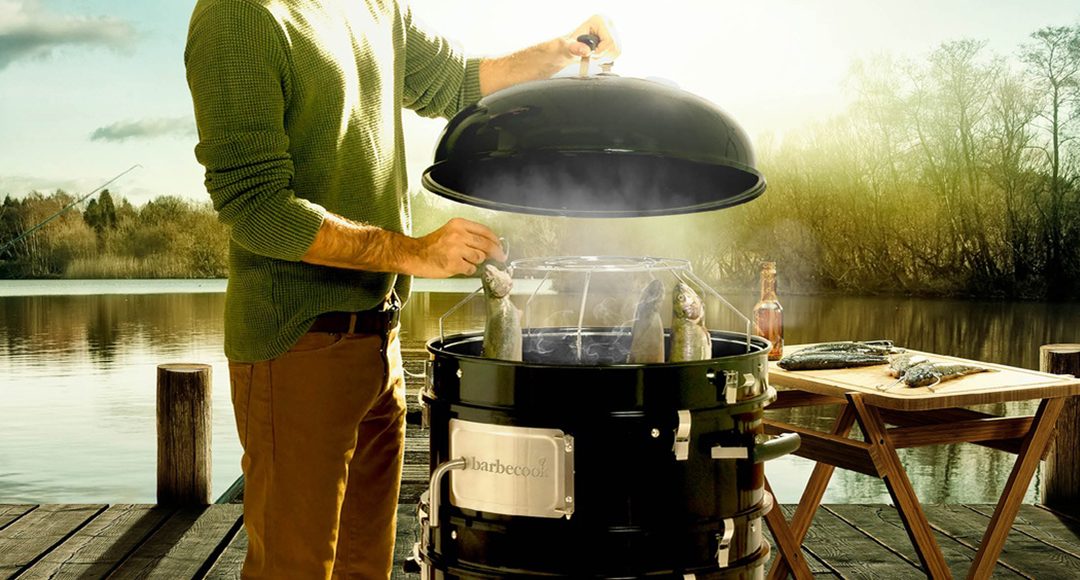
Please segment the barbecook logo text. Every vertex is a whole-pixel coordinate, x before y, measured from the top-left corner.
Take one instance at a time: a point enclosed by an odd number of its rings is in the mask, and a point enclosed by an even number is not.
[[[467,457],[466,468],[469,470],[475,470],[500,475],[506,475],[525,478],[535,478],[542,479],[551,477],[551,472],[550,468],[546,466],[546,458],[539,458],[535,466],[510,464],[501,462],[497,457],[494,461],[485,461],[473,456]]]

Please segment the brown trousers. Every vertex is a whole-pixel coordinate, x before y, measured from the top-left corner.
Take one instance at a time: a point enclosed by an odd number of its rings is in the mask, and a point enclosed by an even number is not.
[[[250,543],[241,576],[246,579],[267,578],[298,580],[333,578],[380,579],[390,578],[404,439],[404,382],[397,328],[386,337],[367,334],[307,333],[291,349],[276,359],[254,363],[229,363],[233,403],[243,451],[242,468],[245,479],[244,521]]]

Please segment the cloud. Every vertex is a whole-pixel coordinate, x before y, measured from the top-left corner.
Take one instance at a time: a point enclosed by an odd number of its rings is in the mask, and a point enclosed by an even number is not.
[[[153,118],[130,121],[122,121],[98,128],[91,133],[90,140],[98,141],[122,142],[129,139],[146,139],[167,136],[189,136],[197,134],[194,122],[190,117],[178,117],[176,118]]]
[[[131,24],[118,18],[77,16],[54,13],[41,7],[39,0],[0,0],[0,71],[17,60],[48,58],[58,48],[65,45],[102,46],[120,50],[129,48],[135,39],[135,30]]]

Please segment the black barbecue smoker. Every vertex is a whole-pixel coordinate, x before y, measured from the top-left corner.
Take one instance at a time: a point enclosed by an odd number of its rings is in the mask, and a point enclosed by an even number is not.
[[[583,314],[590,286],[606,276],[666,277],[689,284],[733,310],[728,302],[693,274],[687,261],[645,257],[569,256],[514,261],[514,272],[536,282],[524,312],[522,362],[483,358],[481,332],[443,333],[429,342],[428,382],[420,395],[430,433],[430,485],[418,505],[419,533],[412,562],[424,579],[535,578],[762,578],[770,546],[763,539],[763,517],[774,505],[764,487],[763,462],[795,451],[800,441],[794,433],[770,439],[763,436],[763,410],[776,396],[767,381],[769,341],[752,335],[745,315],[745,332],[711,330],[711,358],[694,362],[626,364],[630,336],[625,324],[587,325]],[[766,189],[746,134],[728,115],[708,101],[664,84],[605,73],[532,82],[491,94],[452,119],[440,139],[433,164],[423,174],[425,188],[448,199],[496,210],[580,217],[626,217],[676,214],[720,209],[754,199]],[[534,299],[560,277],[584,284],[576,324],[552,325],[549,318],[529,315]]]

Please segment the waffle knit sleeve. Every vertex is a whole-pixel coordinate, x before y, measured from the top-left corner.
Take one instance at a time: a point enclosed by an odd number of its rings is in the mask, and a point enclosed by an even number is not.
[[[480,99],[479,70],[480,58],[466,58],[460,49],[446,39],[427,30],[413,16],[411,9],[406,4],[404,18],[405,32],[404,106],[426,117],[450,117],[460,110]]]
[[[294,168],[288,151],[289,141],[284,128],[284,113],[288,98],[290,71],[289,59],[283,47],[282,31],[271,15],[261,6],[242,2],[209,2],[192,16],[185,54],[187,78],[193,101],[199,140],[194,153],[205,169],[205,184],[221,221],[230,227],[232,240],[252,253],[283,260],[298,261],[311,245],[326,213],[321,206],[296,196],[291,188]]]

